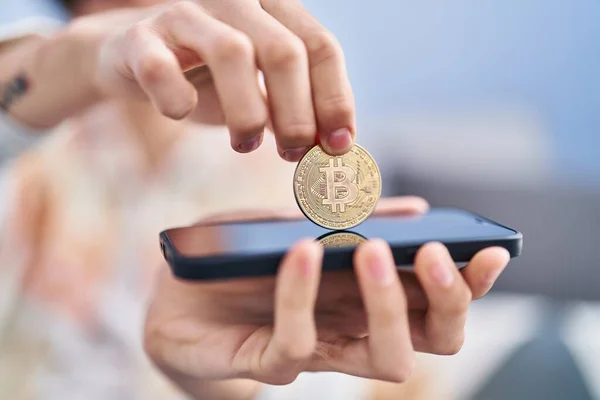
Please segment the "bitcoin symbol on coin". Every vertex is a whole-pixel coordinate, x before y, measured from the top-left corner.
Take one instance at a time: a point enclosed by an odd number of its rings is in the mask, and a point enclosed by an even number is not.
[[[380,172],[377,165],[369,153],[360,146],[355,144],[349,152],[341,156],[332,156],[328,154],[318,145],[309,150],[297,165],[294,177],[294,194],[299,207],[306,217],[315,223],[326,228],[336,230],[345,230],[360,224],[373,212],[381,194],[381,183]]]
[[[355,201],[359,193],[359,188],[357,184],[353,182],[356,176],[356,172],[349,166],[344,166],[342,158],[338,157],[335,160],[336,164],[338,165],[334,166],[334,159],[329,159],[329,166],[320,168],[320,172],[324,172],[327,186],[327,197],[323,199],[322,204],[331,206],[331,212],[345,212],[345,206]]]

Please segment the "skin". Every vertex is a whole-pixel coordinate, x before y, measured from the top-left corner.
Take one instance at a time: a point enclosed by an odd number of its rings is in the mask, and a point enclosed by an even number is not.
[[[272,128],[280,155],[291,162],[299,159],[310,146],[319,141],[330,154],[343,154],[351,148],[356,133],[354,101],[339,42],[295,0],[208,0],[161,2],[124,2],[95,0],[81,3],[76,9],[77,17],[65,29],[48,38],[32,37],[0,49],[0,81],[7,86],[18,77],[27,77],[28,90],[14,98],[7,110],[14,119],[32,128],[46,129],[85,114],[96,105],[110,102],[130,116],[133,131],[141,138],[175,132],[179,121],[227,125],[235,152],[251,152],[261,144],[266,126]],[[262,382],[286,385],[302,371],[332,371],[402,383],[411,373],[415,351],[452,355],[462,347],[465,316],[471,300],[484,296],[509,260],[507,252],[493,247],[477,254],[459,273],[442,245],[434,243],[424,246],[417,255],[414,275],[399,275],[394,269],[388,245],[375,239],[359,246],[352,271],[320,275],[321,249],[310,240],[303,240],[290,249],[276,277],[205,284],[175,281],[164,264],[147,316],[144,341],[147,354],[168,377],[194,397],[205,399],[253,399]],[[428,207],[422,199],[402,198],[381,202],[379,213],[423,213]],[[270,217],[268,211],[219,216],[220,220]],[[156,154],[164,153],[165,143],[154,139]],[[259,72],[264,76],[264,86],[258,78]],[[288,211],[274,216],[285,217]],[[116,9],[125,6],[141,8]]]
[[[322,249],[316,242],[306,239],[294,244],[285,258],[276,277],[205,283],[191,283],[175,279],[164,265],[147,318],[145,338],[145,348],[152,359],[164,372],[189,392],[201,398],[214,396],[219,381],[229,390],[239,389],[238,395],[257,393],[259,382],[274,384],[290,384],[301,371],[333,371],[385,381],[403,382],[412,374],[415,352],[449,355],[459,352],[464,340],[464,326],[470,302],[485,295],[510,259],[506,249],[488,248],[478,253],[465,268],[458,270],[443,245],[436,243],[425,244],[417,253],[414,273],[397,273],[388,244],[378,239],[372,239],[360,245],[354,256],[354,270],[320,273]],[[420,198],[405,198],[381,200],[376,214],[418,214],[427,211],[427,203]],[[294,212],[253,211],[215,217],[214,221],[253,220],[294,217]]]

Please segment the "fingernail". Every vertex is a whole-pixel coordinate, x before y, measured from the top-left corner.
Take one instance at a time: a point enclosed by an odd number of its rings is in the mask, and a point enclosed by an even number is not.
[[[390,284],[394,281],[394,277],[395,269],[394,270],[390,264],[389,266],[381,256],[377,254],[373,254],[370,263],[369,268],[371,276],[377,283],[383,286],[386,286]]]
[[[347,128],[343,128],[335,131],[331,133],[327,136],[327,144],[331,150],[342,151],[348,149],[352,146],[353,141],[350,132]]]
[[[288,161],[293,162],[300,160],[308,150],[308,147],[302,147],[300,148],[291,149],[283,151],[283,158]]]
[[[446,256],[440,248],[436,253],[436,258],[431,264],[429,268],[429,274],[432,280],[439,285],[446,288],[450,287],[453,283],[454,279],[454,275],[452,269],[451,271],[452,265],[448,261]]]
[[[239,151],[243,153],[247,153],[256,150],[260,144],[261,139],[260,135],[253,138],[239,144],[238,147]]]

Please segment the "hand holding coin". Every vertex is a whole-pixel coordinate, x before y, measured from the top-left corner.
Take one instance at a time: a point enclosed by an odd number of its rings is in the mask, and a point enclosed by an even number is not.
[[[351,150],[345,154],[333,156],[325,152],[322,147],[318,145],[309,150],[299,162],[294,175],[294,194],[299,207],[306,217],[315,223],[325,228],[336,230],[345,230],[357,226],[368,218],[374,210],[381,195],[381,177],[379,169],[375,161],[367,151],[356,143]]]

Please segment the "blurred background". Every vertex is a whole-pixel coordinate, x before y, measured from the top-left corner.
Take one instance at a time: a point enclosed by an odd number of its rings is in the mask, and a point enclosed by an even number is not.
[[[434,380],[444,399],[600,399],[600,205],[600,2],[589,0],[422,1],[350,0],[305,0],[306,7],[341,40],[358,105],[358,141],[374,155],[383,171],[385,195],[419,194],[436,206],[460,206],[482,214],[524,232],[524,254],[511,263],[490,295],[475,303],[470,316],[465,347],[456,357],[424,357],[421,361],[439,373]],[[56,11],[30,0],[18,2],[0,0],[0,25],[21,7],[42,7],[47,15],[56,16]]]

